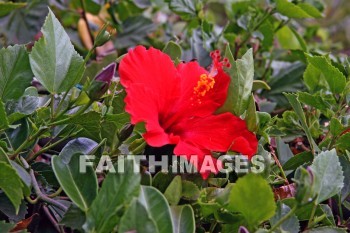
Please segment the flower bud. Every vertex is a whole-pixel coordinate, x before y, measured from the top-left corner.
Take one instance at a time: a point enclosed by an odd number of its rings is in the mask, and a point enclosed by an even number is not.
[[[116,67],[116,63],[114,62],[112,63],[106,67],[98,74],[96,76],[90,85],[90,86],[87,91],[88,97],[92,100],[97,100],[101,98],[105,93],[108,89],[115,74]]]
[[[120,130],[119,135],[119,140],[122,142],[129,138],[132,133],[134,129],[134,125],[130,124],[127,124]]]
[[[314,188],[314,178],[312,170],[309,168],[306,169],[302,167],[301,167],[296,170],[295,177],[295,181],[297,190],[295,196],[296,201],[301,205],[310,202],[315,195]]]
[[[94,47],[98,47],[103,45],[108,41],[110,40],[111,36],[111,34],[106,30],[107,26],[106,24],[98,33],[94,42]]]

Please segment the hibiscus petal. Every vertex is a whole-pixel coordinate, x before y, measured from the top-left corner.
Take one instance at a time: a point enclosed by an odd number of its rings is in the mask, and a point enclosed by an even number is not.
[[[230,113],[225,113],[218,115],[213,115],[202,118],[198,117],[190,118],[177,126],[180,133],[181,140],[186,140],[191,142],[201,148],[211,151],[225,152],[229,150],[233,150],[241,153],[249,157],[249,158],[256,153],[258,142],[255,135],[247,129],[245,121],[237,117]]]
[[[193,164],[200,173],[203,179],[207,179],[211,172],[212,173],[218,173],[218,172],[222,167],[222,163],[210,155],[210,151],[204,149],[200,149],[194,145],[189,142],[185,141],[180,141],[176,146],[174,149],[174,153],[179,156],[181,156],[185,158]],[[205,167],[202,166],[204,165]]]
[[[219,67],[219,69],[213,68],[213,72],[209,73],[196,62],[194,61],[187,63],[180,63],[177,68],[178,70],[178,74],[181,80],[181,97],[178,102],[179,104],[177,111],[184,112],[188,112],[182,115],[188,115],[189,111],[193,116],[204,116],[209,115],[216,111],[225,101],[227,96],[227,92],[230,80],[229,76]],[[204,96],[200,96],[194,93],[195,87],[198,87],[198,83],[200,80],[201,75],[206,75],[213,78],[215,82],[212,88],[205,92]]]
[[[126,106],[126,110],[131,116],[131,124],[142,122],[146,123],[147,134],[144,135],[148,144],[152,146],[162,146],[169,143],[173,143],[176,139],[166,133],[161,126],[161,116],[168,115],[167,113],[172,106],[171,104],[177,98],[178,90],[178,79],[176,75],[177,71],[169,56],[156,49],[152,48],[148,50],[141,46],[137,46],[134,50],[129,51],[127,55],[122,60],[119,67],[119,73],[121,82],[127,93],[125,100]]]

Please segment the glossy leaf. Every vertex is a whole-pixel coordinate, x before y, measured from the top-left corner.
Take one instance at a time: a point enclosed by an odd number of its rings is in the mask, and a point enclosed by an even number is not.
[[[73,140],[65,146],[59,155],[52,158],[52,167],[58,181],[65,192],[76,205],[83,211],[87,211],[97,194],[98,187],[96,174],[92,166],[86,166],[85,172],[81,171],[82,167],[80,165],[82,159],[84,162],[88,159],[84,156],[89,154],[97,145],[97,143],[89,139],[82,138]]]
[[[29,62],[28,54],[24,46],[17,45],[6,48],[2,48],[0,51],[0,98],[4,101],[11,99],[17,99],[22,96],[26,88],[30,86],[33,75]]]
[[[252,49],[248,50],[242,58],[235,61],[228,45],[225,53],[225,57],[229,59],[231,66],[227,71],[231,78],[231,80],[228,92],[228,96],[226,101],[222,107],[218,111],[219,113],[224,112],[231,112],[238,116],[242,115],[247,108],[253,85],[254,71],[253,53]]]
[[[82,57],[75,51],[68,35],[64,30],[64,29],[51,10],[50,10],[42,29],[43,37],[36,42],[30,55],[30,62],[34,75],[48,91],[52,93],[57,93],[66,92],[76,84],[79,82],[84,72],[84,65]]]

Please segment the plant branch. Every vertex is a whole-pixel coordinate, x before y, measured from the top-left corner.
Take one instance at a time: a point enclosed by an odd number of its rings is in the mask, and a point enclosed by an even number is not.
[[[39,185],[37,181],[33,170],[31,169],[29,172],[30,176],[32,180],[32,184],[35,192],[37,196],[38,200],[40,200],[40,199],[45,202],[53,205],[64,211],[67,211],[68,209],[69,208],[65,206],[59,202],[55,200],[50,198],[41,192]]]

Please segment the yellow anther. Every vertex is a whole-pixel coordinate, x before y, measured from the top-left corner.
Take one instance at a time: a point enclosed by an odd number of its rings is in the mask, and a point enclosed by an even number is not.
[[[210,75],[209,76],[206,74],[201,74],[200,77],[196,87],[194,87],[194,94],[198,96],[198,97],[202,97],[206,95],[206,93],[214,87],[215,82],[214,78]]]

